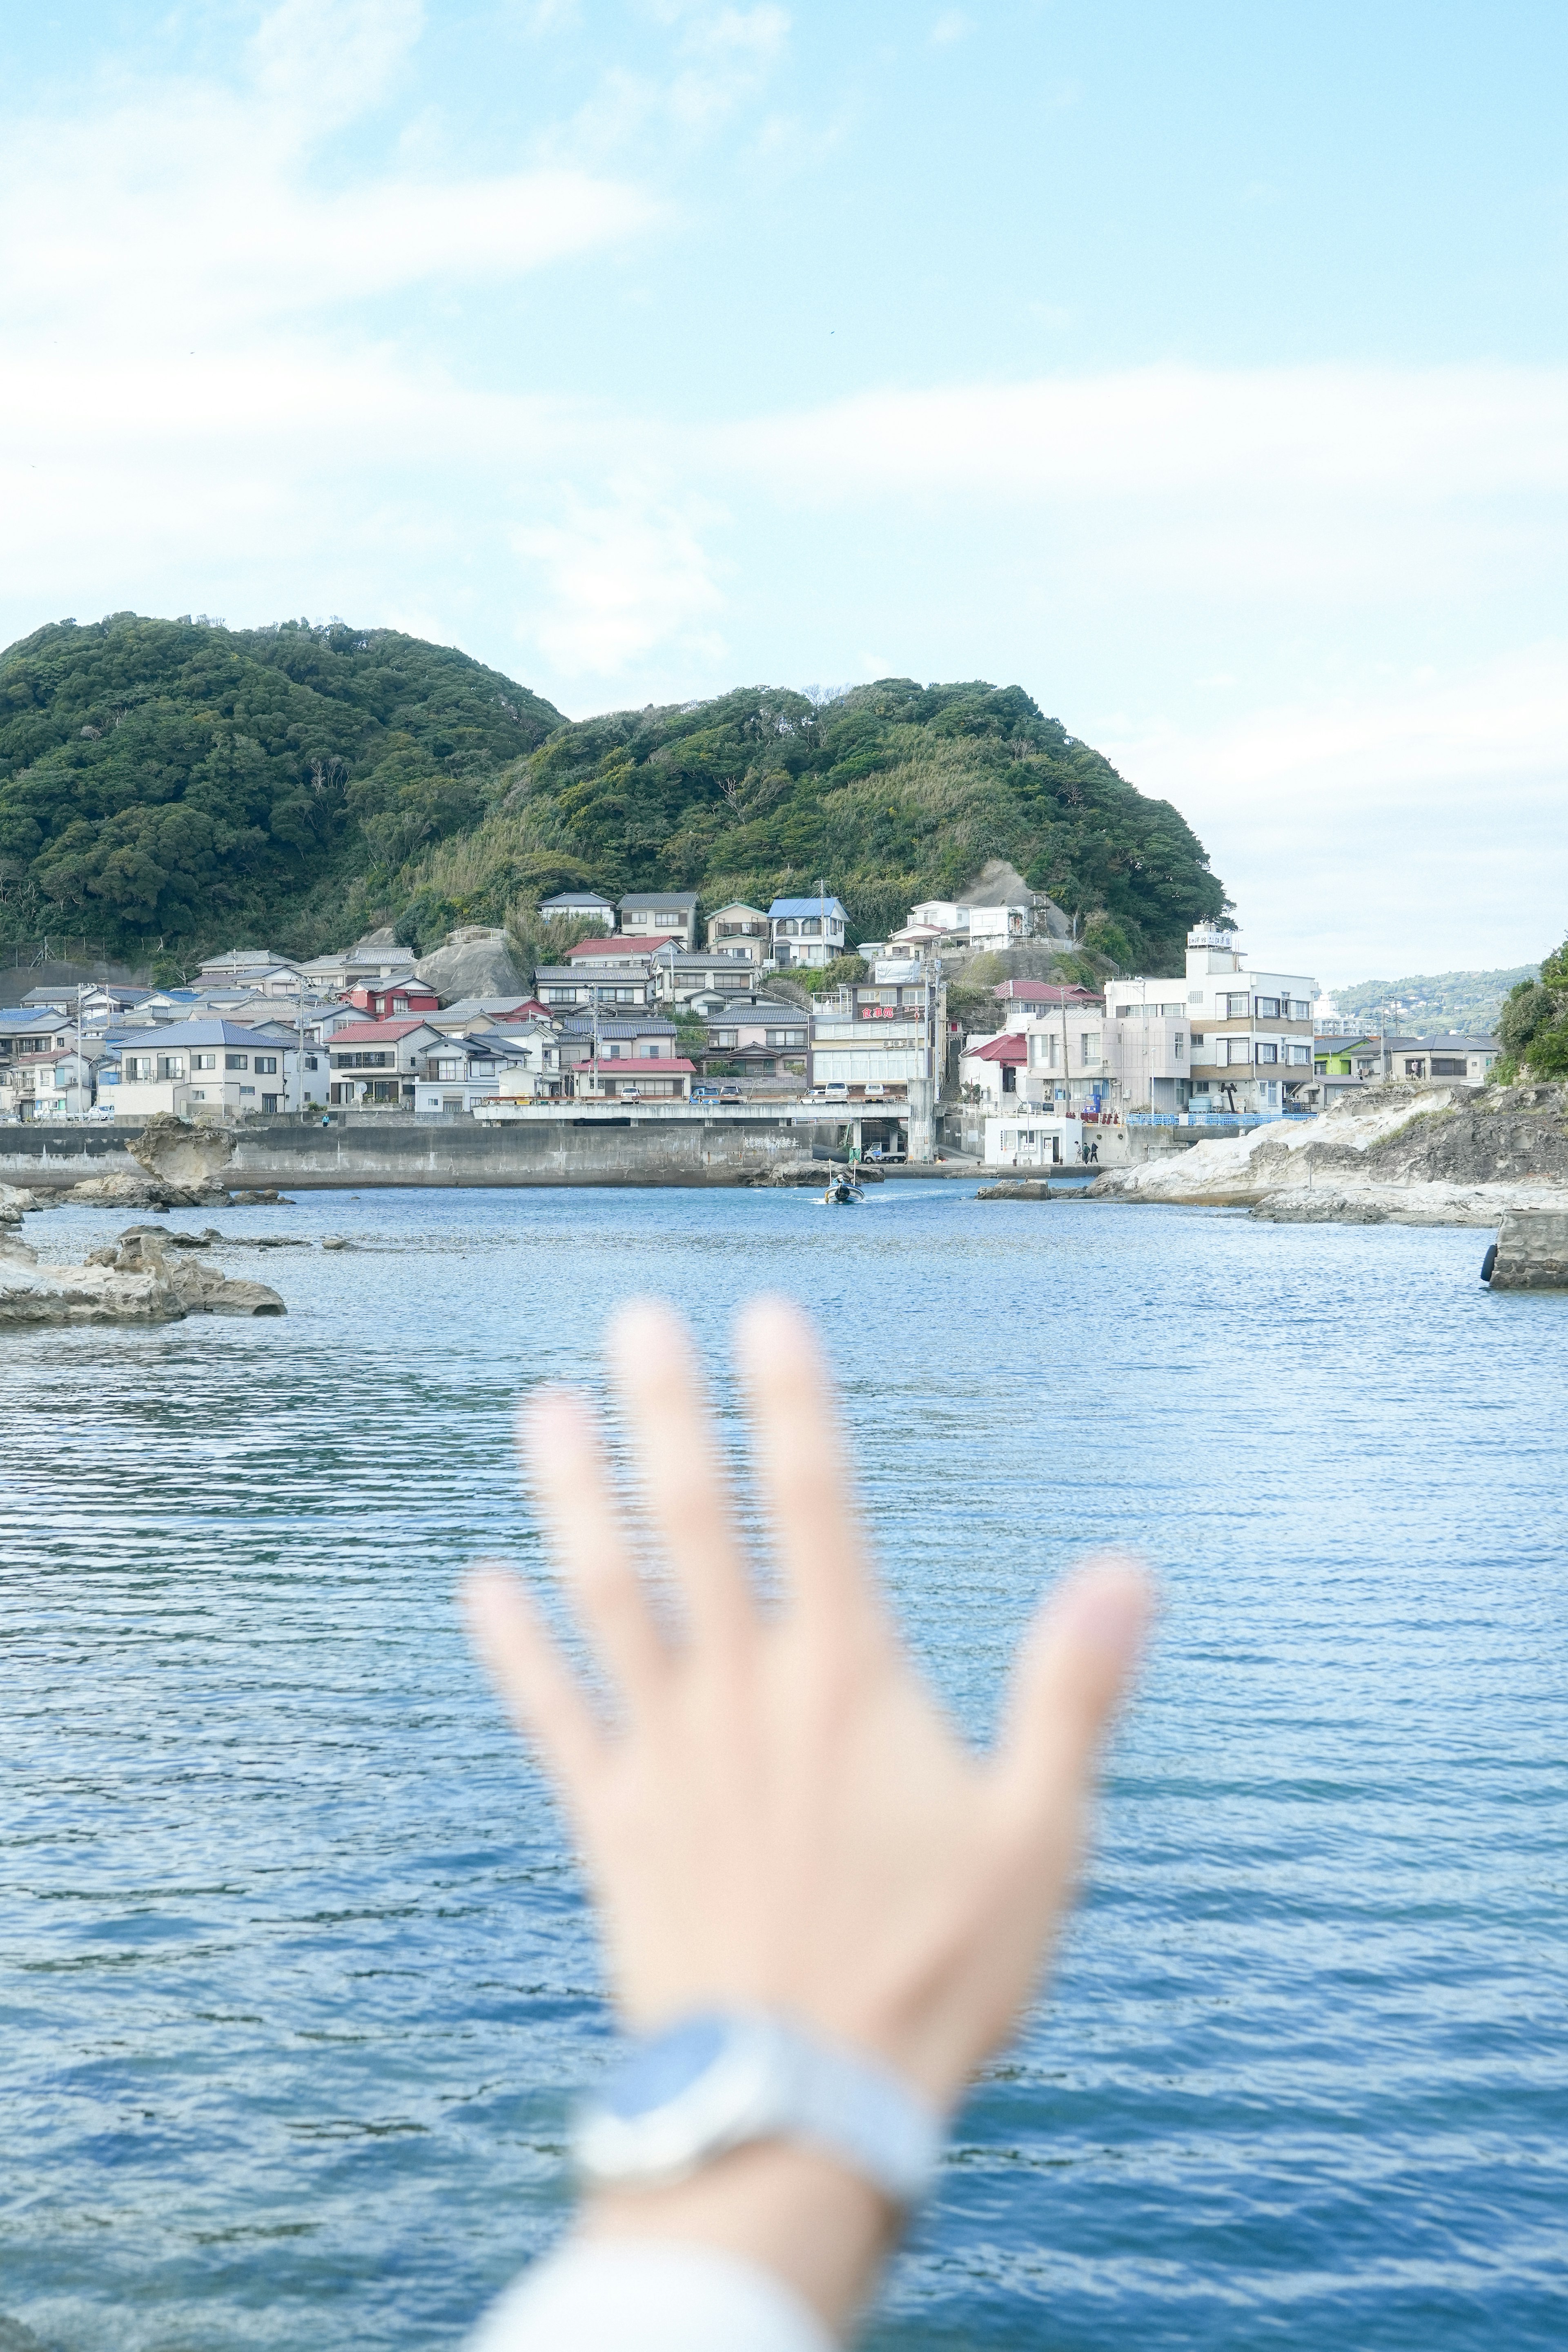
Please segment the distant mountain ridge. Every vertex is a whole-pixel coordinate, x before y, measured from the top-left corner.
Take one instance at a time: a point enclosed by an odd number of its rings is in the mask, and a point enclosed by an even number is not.
[[[1331,992],[1333,1003],[1342,1016],[1365,1021],[1375,1029],[1380,1011],[1398,1005],[1397,1024],[1414,1033],[1494,1034],[1505,1000],[1516,984],[1539,978],[1540,965],[1532,964],[1510,969],[1458,971],[1434,975],[1407,976],[1395,981],[1371,981]]]
[[[118,614],[96,624],[52,623],[0,654],[0,947],[52,934],[85,937],[94,952],[182,966],[217,948],[249,942],[309,954],[385,919],[423,950],[459,923],[496,922],[566,884],[591,881],[615,897],[630,888],[696,887],[707,905],[827,884],[846,901],[855,936],[886,933],[921,897],[952,897],[992,857],[1005,857],[1074,916],[1089,946],[1123,964],[1177,968],[1185,928],[1223,912],[1226,893],[1179,812],[1140,793],[1016,687],[887,679],[819,703],[786,689],[751,688],[703,701],[569,721],[550,702],[459,652],[393,631],[290,622],[258,631]]]

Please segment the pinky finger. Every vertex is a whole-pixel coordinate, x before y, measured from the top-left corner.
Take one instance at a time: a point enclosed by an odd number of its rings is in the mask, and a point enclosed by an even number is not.
[[[581,1682],[565,1661],[531,1596],[517,1577],[494,1563],[482,1563],[465,1579],[461,1596],[472,1643],[520,1731],[535,1748],[554,1782],[575,1809],[584,1806],[605,1754],[603,1732]]]

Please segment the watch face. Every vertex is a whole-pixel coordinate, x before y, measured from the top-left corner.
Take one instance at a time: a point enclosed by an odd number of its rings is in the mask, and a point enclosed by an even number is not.
[[[705,2074],[726,2046],[731,2032],[723,2017],[699,2015],[680,2023],[642,2046],[616,2069],[598,2092],[598,2104],[610,2114],[627,2119],[647,2115],[668,2105]]]

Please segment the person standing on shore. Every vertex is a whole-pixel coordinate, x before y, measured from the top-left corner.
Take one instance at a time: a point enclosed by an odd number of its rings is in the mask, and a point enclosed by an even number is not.
[[[638,1477],[639,1511],[618,1511],[603,1438],[582,1395],[542,1390],[524,1409],[523,1443],[534,1494],[592,1656],[594,1688],[569,1664],[524,1585],[493,1565],[474,1576],[467,1597],[476,1641],[501,1695],[553,1780],[598,1906],[617,2011],[634,2042],[575,2135],[584,2200],[566,2244],[515,2284],[481,2325],[473,2352],[824,2352],[851,2328],[938,2161],[945,2127],[976,2068],[1007,2039],[1032,1992],[1070,1901],[1099,1748],[1132,1673],[1151,1610],[1148,1580],[1131,1563],[1109,1558],[1078,1571],[1044,1604],[1020,1649],[1001,1739],[988,1757],[969,1752],[902,1650],[868,1562],[826,1370],[805,1318],[784,1301],[760,1301],[742,1318],[736,1352],[752,1417],[756,1481],[776,1543],[784,1595],[769,1606],[746,1561],[691,1344],[679,1318],[652,1302],[627,1307],[611,1328],[609,1361]],[[679,1622],[668,1623],[638,1562],[650,1556],[670,1570]]]

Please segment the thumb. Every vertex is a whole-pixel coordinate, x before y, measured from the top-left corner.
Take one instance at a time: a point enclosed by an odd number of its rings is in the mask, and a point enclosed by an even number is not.
[[[999,1799],[1021,1829],[1035,1835],[1067,1832],[1076,1846],[1079,1817],[1104,1736],[1131,1681],[1154,1610],[1152,1580],[1138,1563],[1123,1556],[1107,1555],[1079,1567],[1043,1604],[1017,1654],[995,1766]]]

